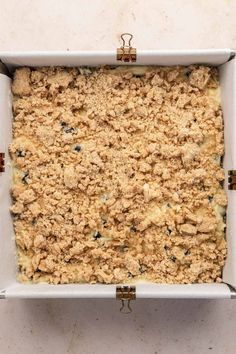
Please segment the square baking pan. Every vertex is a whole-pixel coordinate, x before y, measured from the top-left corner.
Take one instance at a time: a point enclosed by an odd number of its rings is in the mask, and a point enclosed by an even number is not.
[[[85,52],[0,52],[1,65],[0,84],[0,154],[1,158],[0,189],[0,298],[114,298],[131,300],[137,298],[236,298],[236,219],[235,215],[236,207],[236,177],[232,176],[236,167],[236,65],[235,52],[230,49],[226,49],[167,51],[139,51],[131,53],[130,48],[123,47],[113,51]],[[14,234],[11,215],[9,211],[11,204],[10,190],[11,184],[11,165],[8,148],[12,138],[12,113],[11,74],[16,67],[25,66],[35,67],[40,66],[96,66],[101,64],[116,65],[161,65],[165,66],[174,65],[207,64],[219,67],[221,96],[224,123],[225,153],[223,164],[225,172],[225,180],[224,187],[228,197],[226,238],[228,246],[228,253],[226,263],[223,270],[223,283],[177,285],[145,283],[115,285],[68,284],[64,285],[36,284],[23,284],[16,281],[17,267]],[[122,58],[122,53],[127,55]],[[125,63],[117,60],[125,60]],[[231,175],[228,181],[228,173]]]

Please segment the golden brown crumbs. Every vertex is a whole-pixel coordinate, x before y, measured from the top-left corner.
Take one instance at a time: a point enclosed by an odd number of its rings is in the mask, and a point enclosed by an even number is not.
[[[11,209],[13,215],[16,241],[18,247],[19,279],[24,282],[73,283],[131,283],[142,279],[160,283],[196,283],[221,281],[221,274],[226,255],[226,245],[224,237],[224,217],[227,200],[221,184],[225,174],[219,162],[224,152],[222,110],[215,94],[219,88],[217,68],[198,66],[184,67],[119,67],[115,68],[105,67],[88,69],[82,68],[21,68],[16,70],[12,87],[14,98],[13,141],[10,148],[14,170],[14,182],[12,188],[13,205]]]

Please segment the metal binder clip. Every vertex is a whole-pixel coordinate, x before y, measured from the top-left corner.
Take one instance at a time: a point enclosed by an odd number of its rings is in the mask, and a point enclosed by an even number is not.
[[[228,189],[231,190],[236,190],[236,170],[229,170],[228,173]]]
[[[0,172],[4,172],[5,170],[5,153],[0,153]]]
[[[123,41],[123,46],[119,48],[117,48],[117,59],[118,61],[129,62],[135,62],[137,58],[136,49],[131,46],[131,41],[133,37],[133,35],[129,33],[124,33],[121,35],[122,43]],[[128,38],[126,41],[125,36],[128,36]]]
[[[131,306],[130,305],[130,301],[136,299],[136,290],[135,286],[118,286],[116,289],[116,299],[121,300],[121,303],[120,312],[124,314],[128,314],[132,312]]]

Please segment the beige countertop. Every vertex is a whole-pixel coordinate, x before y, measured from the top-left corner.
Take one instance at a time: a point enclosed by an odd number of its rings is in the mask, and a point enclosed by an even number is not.
[[[95,353],[160,354],[236,354],[235,338],[236,332],[236,300],[137,300],[133,305],[133,313],[129,315],[119,314],[119,303],[114,300],[77,300],[0,300],[0,354],[35,354],[46,353],[51,354],[76,353],[91,354]],[[92,0],[88,1],[76,0],[10,0],[6,1],[0,0],[0,50],[80,50],[113,49],[118,46],[120,33],[125,32],[134,33],[134,46],[141,49],[220,48],[227,47],[236,48],[236,28],[235,24],[236,0]]]

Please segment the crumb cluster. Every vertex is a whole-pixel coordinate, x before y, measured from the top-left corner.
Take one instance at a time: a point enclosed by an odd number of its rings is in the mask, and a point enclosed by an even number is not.
[[[220,161],[224,153],[222,112],[217,94],[219,90],[218,73],[216,68],[197,66],[183,67],[146,67],[54,68],[16,69],[12,86],[14,119],[13,128],[13,141],[10,147],[14,174],[12,189],[13,204],[11,208],[18,250],[19,278],[22,282],[75,283],[131,283],[144,280],[162,283],[196,283],[221,281],[221,275],[226,255],[226,244],[224,236],[224,218],[227,201],[222,185],[224,174]]]

